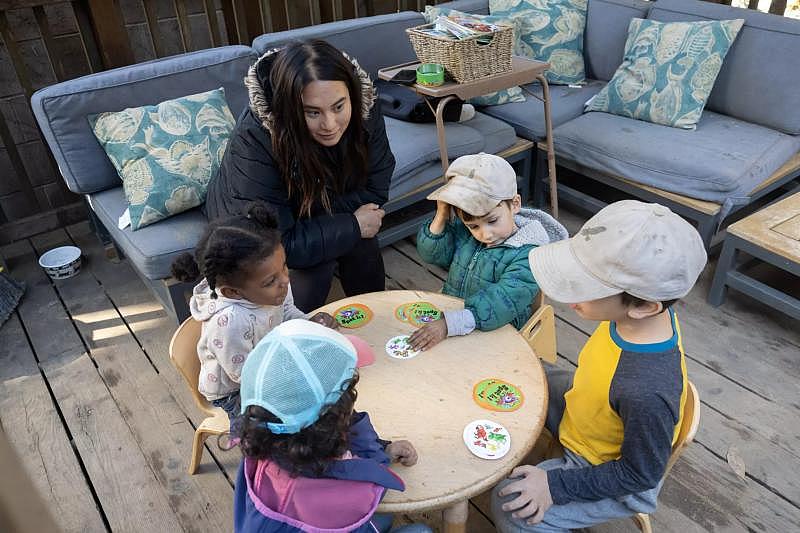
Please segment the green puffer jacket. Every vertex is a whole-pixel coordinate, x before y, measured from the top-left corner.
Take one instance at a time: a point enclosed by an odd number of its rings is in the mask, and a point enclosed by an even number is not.
[[[489,248],[475,239],[459,218],[449,222],[441,234],[435,235],[430,232],[430,219],[421,227],[417,236],[417,250],[425,261],[450,270],[443,288],[442,293],[465,299],[465,309],[470,310],[474,317],[476,329],[489,331],[510,323],[519,330],[531,316],[531,305],[539,289],[528,264],[528,254],[533,247],[564,239],[568,236],[566,229],[548,214],[538,210],[523,209],[514,217],[518,230],[502,244]]]

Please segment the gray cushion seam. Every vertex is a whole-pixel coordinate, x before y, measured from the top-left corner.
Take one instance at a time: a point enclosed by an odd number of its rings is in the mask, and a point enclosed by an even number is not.
[[[642,169],[667,176],[677,176],[684,179],[713,183],[717,185],[726,185],[726,184],[713,179],[705,179],[675,172],[670,172],[646,166],[642,163],[622,159],[618,156],[599,149],[582,144],[583,149],[593,151],[597,153],[632,165]],[[556,139],[556,148],[558,142],[569,142],[576,146],[581,145],[576,140],[564,137],[562,133],[562,135],[557,136],[561,138]]]

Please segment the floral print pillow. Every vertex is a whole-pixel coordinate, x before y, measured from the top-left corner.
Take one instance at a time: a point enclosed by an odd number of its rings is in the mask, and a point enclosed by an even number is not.
[[[468,16],[488,22],[508,24],[514,27],[514,35],[516,40],[519,34],[517,21],[501,17],[481,15],[466,13],[451,9],[432,6],[426,6],[425,12],[423,13],[428,23],[433,23],[438,16],[459,15]],[[474,105],[483,106],[497,105],[514,102],[522,102],[527,101],[522,89],[519,86],[515,86],[508,89],[505,89],[470,99],[468,102]]]
[[[647,19],[634,19],[630,22],[623,60],[610,82],[589,103],[586,111],[601,111],[664,125],[686,129],[695,129],[726,55],[743,24],[743,19],[712,21],[663,23]]]
[[[577,84],[583,82],[585,78],[583,51],[584,31],[586,23],[587,0],[489,0],[489,10],[492,16],[499,16],[518,21],[519,36],[516,40],[514,54],[521,56],[550,63],[550,68],[546,73],[547,81],[556,84]]]
[[[165,101],[159,104],[88,116],[91,128],[121,178],[129,209],[132,231],[200,205],[204,202],[208,183],[219,167],[235,120],[226,102],[223,87],[206,92]]]

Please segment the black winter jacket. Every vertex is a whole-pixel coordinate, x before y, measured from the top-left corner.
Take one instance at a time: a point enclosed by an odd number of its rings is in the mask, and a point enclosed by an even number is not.
[[[350,188],[343,194],[332,198],[332,213],[327,213],[320,203],[313,206],[311,217],[299,217],[300,198],[289,199],[288,192],[273,155],[270,130],[271,118],[269,102],[252,66],[245,81],[250,94],[250,107],[240,115],[218,172],[209,184],[205,208],[209,221],[221,216],[240,213],[250,201],[263,200],[274,209],[278,217],[289,268],[299,269],[308,268],[333,260],[349,251],[361,241],[360,229],[352,212],[368,202],[383,205],[387,200],[391,177],[395,166],[395,159],[390,149],[383,119],[378,106],[374,106],[374,90],[367,74],[353,61],[361,79],[363,104],[361,111],[367,131],[369,161],[367,182],[363,188]],[[268,52],[257,61],[270,61],[272,52]]]

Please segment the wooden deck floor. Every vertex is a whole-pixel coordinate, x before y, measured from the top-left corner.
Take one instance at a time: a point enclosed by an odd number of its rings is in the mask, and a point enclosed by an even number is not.
[[[110,263],[85,223],[5,247],[2,252],[14,277],[28,282],[28,291],[18,310],[0,331],[0,420],[2,428],[64,531],[230,531],[232,522],[232,486],[240,452],[222,452],[210,441],[197,476],[185,474],[194,430],[201,419],[183,382],[168,360],[167,346],[175,325],[126,263]],[[725,531],[800,531],[800,337],[798,323],[734,293],[719,310],[704,304],[713,264],[708,267],[698,287],[676,307],[682,321],[690,376],[700,391],[703,406],[699,434],[665,484],[652,525],[660,532]],[[384,249],[388,288],[440,289],[445,272],[423,264],[409,240]],[[35,262],[40,252],[66,242],[80,246],[87,256],[82,274],[53,285]],[[594,327],[563,307],[557,307],[559,365],[574,365],[578,351]],[[493,531],[485,495],[470,502],[469,532]],[[595,528],[591,531],[636,531],[631,522],[625,521]],[[727,460],[739,456],[747,468],[743,478],[737,475]],[[565,213],[567,224],[573,232],[583,220]],[[440,521],[435,512],[422,517],[434,526]],[[340,287],[333,287],[332,300],[342,296]]]

